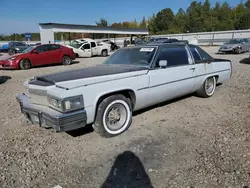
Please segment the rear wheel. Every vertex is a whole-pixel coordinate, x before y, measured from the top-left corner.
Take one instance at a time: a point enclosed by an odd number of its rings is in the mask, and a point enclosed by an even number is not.
[[[106,98],[99,104],[97,112],[95,121],[93,125],[94,130],[101,136],[104,137],[113,137],[118,135],[122,133],[127,130],[130,126],[132,122],[132,110],[131,103],[130,99],[129,99],[122,95],[114,95]]]
[[[197,92],[198,96],[205,98],[211,97],[214,93],[216,88],[216,78],[214,77],[210,77],[206,79],[202,86]]]
[[[68,56],[64,56],[62,60],[63,65],[70,65],[72,63],[72,59]]]
[[[20,69],[25,70],[30,69],[31,68],[31,64],[30,60],[26,59],[24,59],[20,61],[19,65]]]
[[[108,51],[106,50],[102,50],[101,55],[101,56],[106,57],[108,55]]]

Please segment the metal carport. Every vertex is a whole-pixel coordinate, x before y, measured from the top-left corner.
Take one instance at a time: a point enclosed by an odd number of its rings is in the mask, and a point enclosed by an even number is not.
[[[93,33],[112,34],[117,34],[136,35],[147,35],[149,34],[148,29],[134,28],[120,28],[104,27],[89,25],[68,24],[56,23],[39,23],[41,42],[42,44],[51,43],[55,43],[54,34],[55,32],[59,32],[78,33]]]

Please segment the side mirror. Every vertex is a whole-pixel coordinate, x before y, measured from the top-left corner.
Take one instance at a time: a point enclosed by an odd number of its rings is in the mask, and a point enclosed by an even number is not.
[[[167,60],[160,60],[159,63],[160,68],[166,68],[167,66]]]
[[[36,54],[40,54],[35,50],[34,50],[30,53]]]

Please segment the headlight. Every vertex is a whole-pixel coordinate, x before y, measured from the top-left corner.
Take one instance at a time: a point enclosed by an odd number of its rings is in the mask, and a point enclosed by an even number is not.
[[[20,49],[19,48],[15,48],[15,50],[19,51]]]
[[[13,58],[9,58],[8,61],[12,61],[16,59],[16,57],[11,57]]]
[[[48,96],[48,100],[50,107],[55,109],[61,112],[67,112],[76,110],[84,108],[83,98],[82,95],[78,95],[80,96],[76,96],[63,99],[59,99],[55,97],[51,96]]]

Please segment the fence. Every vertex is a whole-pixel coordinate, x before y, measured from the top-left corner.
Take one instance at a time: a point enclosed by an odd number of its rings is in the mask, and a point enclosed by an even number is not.
[[[222,31],[210,32],[192,33],[177,34],[165,35],[154,35],[154,37],[163,37],[176,38],[180,40],[187,40],[189,41],[195,38],[198,40],[199,45],[220,45],[225,42],[231,39],[240,38],[246,38],[250,39],[250,29],[248,30],[240,30]]]
[[[250,29],[246,30],[240,30],[222,31],[210,32],[190,33],[177,34],[163,35],[151,35],[151,37],[161,37],[176,38],[180,40],[185,40],[192,41],[195,37],[198,41],[198,44],[201,45],[220,45],[225,42],[231,39],[240,38],[246,38],[250,39]],[[125,39],[128,40],[131,38],[127,37],[123,37],[121,38],[110,38],[111,41],[116,42],[119,46],[123,46],[123,42]],[[0,41],[0,46],[9,42],[6,41]],[[30,41],[30,43],[37,43],[40,41]],[[63,44],[65,42],[59,42]]]

